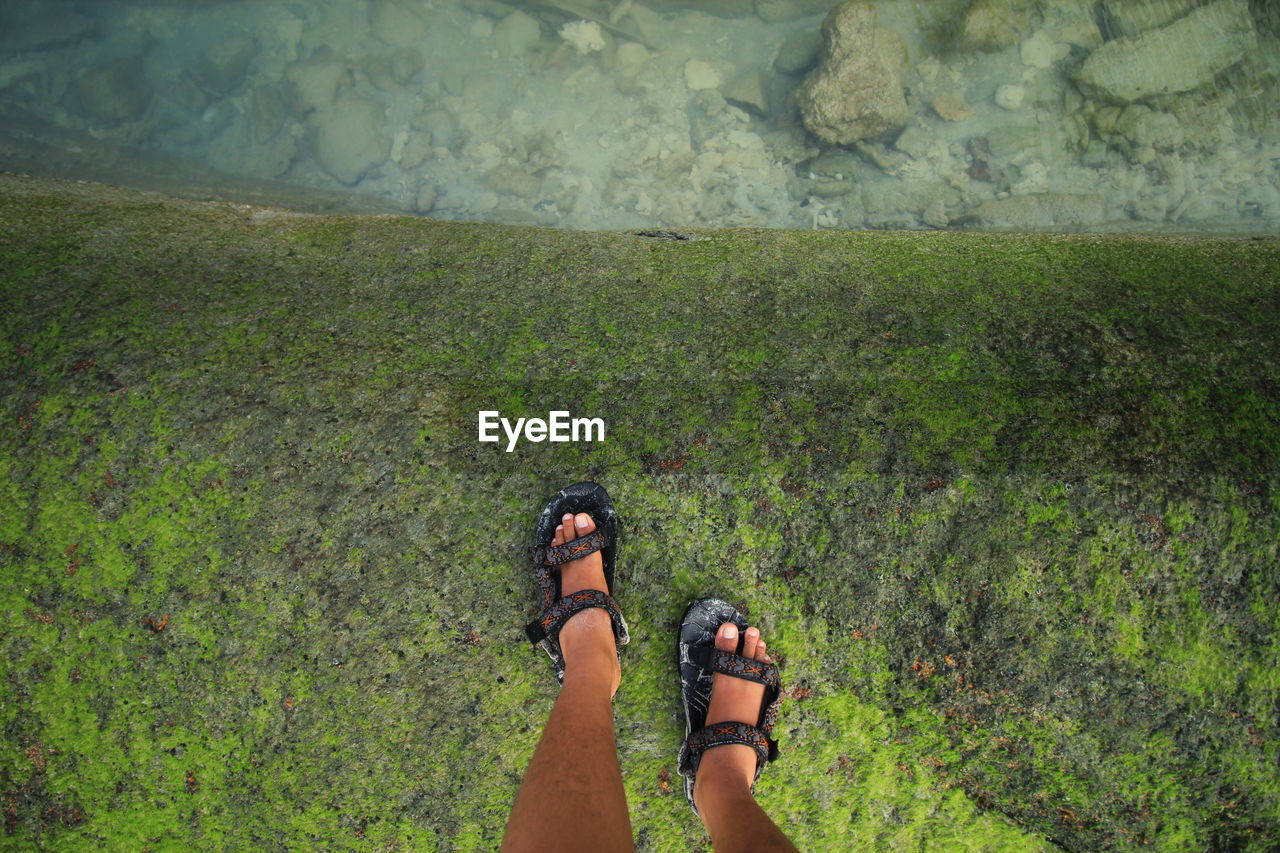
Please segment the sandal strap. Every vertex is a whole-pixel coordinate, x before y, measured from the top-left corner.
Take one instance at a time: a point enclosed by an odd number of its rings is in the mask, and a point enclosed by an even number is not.
[[[696,775],[703,753],[708,749],[721,745],[740,744],[752,747],[757,755],[755,781],[759,778],[765,763],[776,760],[779,754],[777,742],[770,738],[764,729],[742,722],[730,721],[708,725],[690,734],[681,748],[678,764],[678,771],[682,776],[691,777]]]
[[[526,633],[533,644],[537,645],[547,639],[555,640],[566,621],[581,610],[593,607],[603,607],[610,615],[617,645],[626,645],[629,641],[629,633],[619,607],[609,594],[600,590],[589,589],[580,591],[561,598],[546,608],[541,618],[526,625]]]
[[[689,650],[688,659],[703,669],[757,682],[775,691],[780,690],[780,678],[777,666],[774,662],[762,662],[708,645],[695,647]]]
[[[689,649],[688,659],[705,671],[719,673],[756,682],[765,686],[765,697],[757,724],[733,721],[708,725],[690,734],[680,752],[679,773],[685,776],[695,776],[703,752],[712,747],[730,744],[750,745],[758,755],[755,778],[758,779],[765,763],[776,760],[779,755],[778,743],[770,735],[776,723],[778,709],[782,700],[779,672],[776,663],[759,661],[707,645]]]
[[[706,671],[716,672],[760,683],[766,687],[765,698],[762,704],[762,712],[757,724],[768,736],[776,724],[778,709],[783,699],[778,668],[775,663],[759,661],[719,649],[713,646],[699,646],[689,650],[689,660]]]
[[[592,532],[560,545],[549,545],[538,548],[535,553],[535,564],[542,566],[552,566],[582,558],[602,549],[608,545],[607,537],[599,527]]]
[[[534,575],[540,591],[541,609],[544,613],[555,603],[560,587],[557,571],[554,567],[572,559],[578,559],[603,548],[608,545],[607,538],[599,528],[584,536],[558,546],[542,546],[534,549]],[[581,549],[577,551],[569,551],[574,548]]]

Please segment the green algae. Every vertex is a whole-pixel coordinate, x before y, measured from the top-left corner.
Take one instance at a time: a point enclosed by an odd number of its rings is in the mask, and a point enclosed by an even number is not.
[[[638,848],[683,851],[707,846],[674,769],[683,728],[673,666],[675,626],[689,599],[714,594],[736,602],[769,636],[788,690],[778,728],[784,756],[761,777],[759,797],[802,849],[1264,849],[1280,829],[1277,544],[1280,539],[1277,247],[1274,242],[1041,236],[709,232],[684,242],[382,217],[308,217],[9,178],[0,197],[0,387],[4,387],[0,567],[5,579],[2,785],[8,843],[19,847],[493,849],[556,689],[549,665],[522,640],[535,598],[527,564],[529,526],[549,494],[578,478],[604,482],[625,520],[618,594],[632,631],[614,717]],[[543,417],[552,407],[607,420],[604,443],[479,445],[475,411]]]

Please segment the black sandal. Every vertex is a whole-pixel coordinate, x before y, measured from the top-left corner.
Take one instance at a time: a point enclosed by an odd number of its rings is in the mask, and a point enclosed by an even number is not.
[[[533,644],[542,647],[551,658],[558,682],[563,685],[565,666],[557,635],[567,620],[581,610],[591,607],[602,607],[610,614],[620,661],[620,647],[629,642],[628,628],[616,601],[612,598],[614,574],[621,524],[605,489],[593,482],[580,482],[561,490],[547,504],[538,519],[534,536],[534,571],[541,595],[541,617],[525,626],[526,633]],[[600,550],[608,591],[584,590],[562,598],[559,565],[588,555]],[[558,546],[551,545],[557,525],[561,523],[564,513],[589,513],[597,525],[595,531]]]
[[[738,653],[742,651],[746,621],[734,607],[723,600],[708,598],[696,601],[689,606],[683,619],[678,644],[678,662],[686,720],[686,737],[679,751],[678,770],[685,779],[686,796],[695,813],[699,814],[693,796],[696,773],[703,753],[709,748],[730,744],[742,744],[753,747],[758,758],[751,790],[753,794],[764,765],[779,758],[778,743],[771,738],[782,696],[777,664],[758,661],[717,649],[713,643],[721,623],[732,622],[739,628]],[[755,723],[725,722],[705,726],[715,672],[762,683],[766,688],[760,714]]]

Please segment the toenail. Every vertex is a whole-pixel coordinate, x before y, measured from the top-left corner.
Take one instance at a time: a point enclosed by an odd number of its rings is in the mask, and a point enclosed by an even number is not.
[[[722,633],[723,638],[731,640],[737,638],[737,627],[731,624],[725,626]]]
[[[587,527],[588,521],[587,517],[583,514],[575,518],[575,524],[578,529],[584,529]]]
[[[758,637],[759,633],[757,629],[753,628],[747,628],[746,634],[749,639],[754,639]]]

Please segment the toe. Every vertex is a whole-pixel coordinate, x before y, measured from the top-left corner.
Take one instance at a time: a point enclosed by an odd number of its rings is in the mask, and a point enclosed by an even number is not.
[[[771,660],[766,652],[767,645],[764,640],[760,640],[757,646],[756,656],[755,659],[761,662],[771,662]]]
[[[747,628],[744,634],[744,638],[743,649],[741,654],[748,659],[755,659],[756,655],[756,649],[760,636],[759,631],[756,627],[752,626]]]
[[[585,536],[595,530],[595,524],[591,516],[586,513],[578,513],[574,519],[574,538]]]
[[[562,524],[556,526],[552,542],[553,545],[560,545],[565,541],[564,536],[564,529]]]
[[[716,635],[715,644],[716,648],[726,652],[736,653],[738,641],[737,627],[732,623],[723,623]]]

